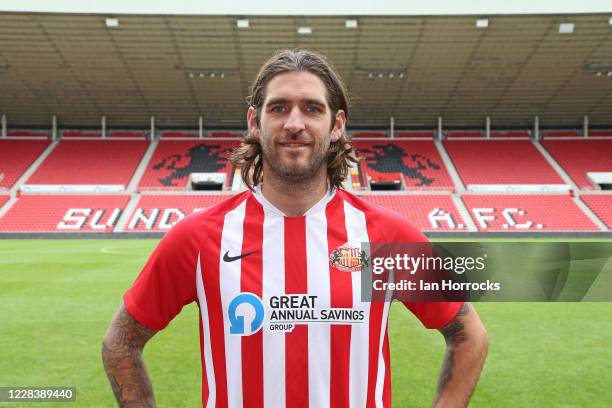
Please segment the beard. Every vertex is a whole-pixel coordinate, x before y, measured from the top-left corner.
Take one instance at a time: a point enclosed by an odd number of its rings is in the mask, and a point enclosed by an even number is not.
[[[294,135],[283,135],[278,141],[269,135],[264,133],[262,129],[260,141],[262,150],[262,158],[266,166],[268,175],[283,183],[295,185],[313,181],[320,174],[326,170],[328,156],[330,143],[330,133],[316,137],[310,137],[301,133]],[[284,149],[276,143],[285,141],[306,142],[310,145],[301,152],[286,152],[282,155],[279,154],[279,150]]]

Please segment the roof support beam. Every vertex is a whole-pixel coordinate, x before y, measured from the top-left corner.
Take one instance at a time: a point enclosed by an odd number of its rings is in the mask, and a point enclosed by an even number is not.
[[[58,128],[57,115],[53,115],[52,118],[52,135],[51,133],[52,139],[53,141],[57,140],[58,136]]]
[[[155,140],[155,127],[156,125],[155,116],[151,116],[150,119],[150,139],[151,141]]]

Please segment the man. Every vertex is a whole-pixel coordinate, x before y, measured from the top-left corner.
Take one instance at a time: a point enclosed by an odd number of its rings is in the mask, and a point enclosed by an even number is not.
[[[295,406],[325,407],[390,406],[390,375],[387,319],[390,302],[362,302],[359,266],[339,263],[344,250],[358,250],[361,242],[423,242],[427,239],[403,218],[368,204],[339,188],[355,158],[344,135],[348,112],[346,93],[339,77],[323,57],[310,51],[281,51],[264,64],[253,86],[247,115],[248,133],[232,159],[242,168],[242,177],[250,189],[220,204],[184,219],[165,236],[124,298],[124,303],[112,321],[103,344],[103,359],[115,396],[121,406],[155,406],[153,390],[142,359],[143,346],[157,331],[163,329],[185,304],[196,301],[200,309],[200,333],[203,370],[202,387],[202,406],[258,407]],[[405,303],[426,327],[439,329],[446,339],[447,349],[434,406],[441,407],[466,407],[480,373],[487,351],[487,335],[475,311],[466,303]]]

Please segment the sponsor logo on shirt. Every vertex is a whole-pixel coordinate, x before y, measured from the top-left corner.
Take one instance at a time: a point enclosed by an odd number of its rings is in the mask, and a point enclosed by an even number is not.
[[[343,325],[364,323],[365,317],[365,310],[354,308],[330,308],[320,307],[318,296],[305,294],[297,294],[272,296],[264,303],[256,294],[244,292],[236,296],[230,303],[228,310],[228,315],[230,323],[230,335],[249,336],[255,334],[264,326],[269,332],[292,332],[296,325],[323,324],[339,324]]]
[[[228,314],[230,322],[230,334],[234,335],[247,336],[254,334],[262,327],[265,313],[263,303],[257,295],[248,292],[244,292],[235,297],[230,303],[228,310]],[[250,324],[245,324],[245,306],[252,309],[254,312],[254,316],[250,322]]]
[[[330,253],[329,262],[330,260],[330,266],[344,272],[360,272],[363,268],[368,266],[368,261],[366,253],[359,247],[353,246],[346,244],[337,248]]]

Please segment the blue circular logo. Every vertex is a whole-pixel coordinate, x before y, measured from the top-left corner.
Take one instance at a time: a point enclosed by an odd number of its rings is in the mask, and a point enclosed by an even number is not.
[[[264,318],[264,308],[262,300],[257,295],[247,292],[245,292],[238,295],[231,301],[228,309],[228,313],[230,324],[230,334],[234,335],[247,336],[254,334],[262,327]],[[245,316],[241,314],[238,314],[238,307],[243,304],[249,304],[253,309],[255,315],[248,328],[245,325]]]

